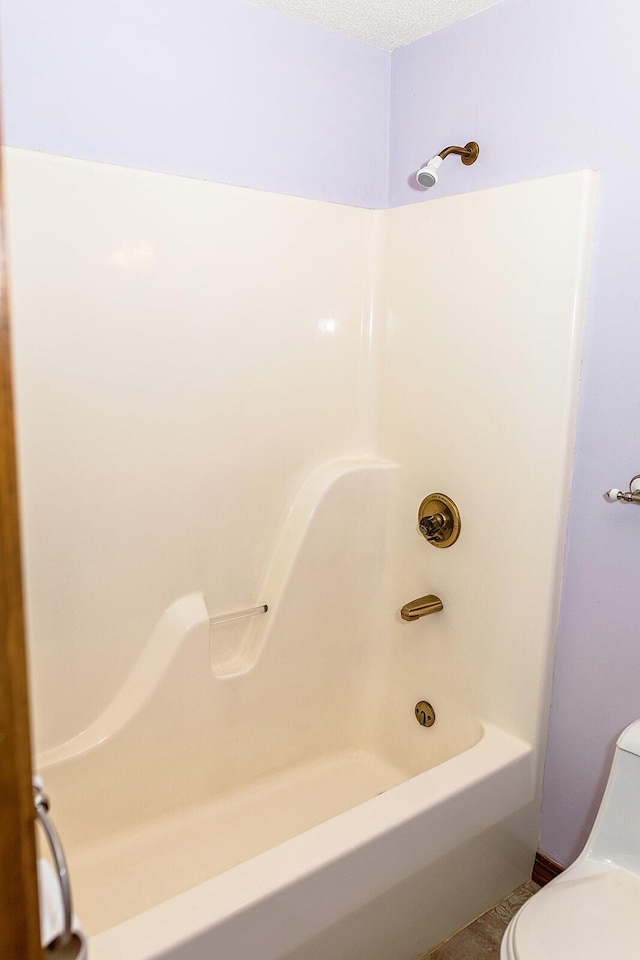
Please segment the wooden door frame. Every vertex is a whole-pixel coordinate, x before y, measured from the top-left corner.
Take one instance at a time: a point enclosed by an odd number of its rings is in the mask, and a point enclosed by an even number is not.
[[[40,941],[34,826],[34,810],[31,780],[31,746],[25,640],[12,383],[4,206],[2,187],[2,164],[0,156],[0,891],[0,957],[10,960],[42,960]]]

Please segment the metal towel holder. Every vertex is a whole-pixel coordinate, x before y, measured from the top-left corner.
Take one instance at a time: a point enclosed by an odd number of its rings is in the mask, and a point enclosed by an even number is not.
[[[622,502],[640,504],[640,474],[633,477],[630,481],[628,492],[623,492],[616,488],[612,488],[604,494],[605,499],[610,502]]]
[[[73,912],[71,887],[66,859],[60,838],[49,815],[50,801],[44,792],[42,783],[39,777],[34,777],[32,782],[34,803],[37,819],[44,831],[54,863],[59,882],[63,909],[63,921],[64,925],[62,933],[46,946],[46,954],[65,960],[87,960],[88,952],[86,939],[81,932],[73,930]]]

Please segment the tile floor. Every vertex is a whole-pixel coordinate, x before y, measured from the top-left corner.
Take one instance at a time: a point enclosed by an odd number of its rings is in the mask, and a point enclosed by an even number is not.
[[[527,899],[540,889],[539,885],[530,879],[497,904],[452,937],[424,956],[420,960],[499,960],[501,940],[509,921]]]

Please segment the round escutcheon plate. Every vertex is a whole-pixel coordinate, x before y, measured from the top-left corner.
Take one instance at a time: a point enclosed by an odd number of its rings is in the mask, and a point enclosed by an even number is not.
[[[432,705],[428,702],[423,700],[418,702],[415,706],[415,717],[422,726],[429,727],[435,723],[435,711]]]

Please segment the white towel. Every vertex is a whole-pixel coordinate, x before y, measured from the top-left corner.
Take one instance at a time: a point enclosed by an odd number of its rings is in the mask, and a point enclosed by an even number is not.
[[[64,905],[62,901],[62,892],[55,868],[49,860],[39,859],[38,864],[38,895],[40,902],[40,941],[43,947],[47,947],[64,932]],[[73,956],[80,960],[86,960],[87,954],[87,943],[78,923],[78,919],[74,913],[71,922],[71,928],[75,936],[73,944]],[[71,957],[70,953],[64,951],[64,957]]]
[[[43,947],[47,947],[54,939],[62,934],[64,930],[64,909],[59,881],[55,869],[50,861],[40,857],[37,862],[41,943]],[[72,919],[72,928],[74,932],[80,933],[77,917],[74,915]]]

